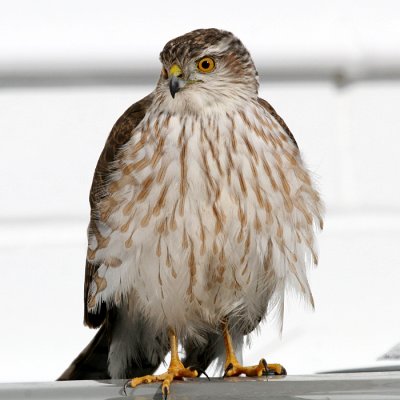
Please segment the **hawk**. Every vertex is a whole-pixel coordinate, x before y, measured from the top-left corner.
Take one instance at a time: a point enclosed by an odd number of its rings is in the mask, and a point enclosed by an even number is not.
[[[246,335],[255,329],[266,315],[274,310],[282,317],[286,290],[295,290],[310,304],[314,304],[306,274],[307,265],[317,264],[315,233],[322,225],[322,202],[301,157],[298,146],[289,128],[268,102],[258,97],[258,74],[248,50],[231,32],[215,29],[199,29],[169,41],[160,54],[162,70],[155,90],[127,110],[114,125],[97,165],[90,194],[91,216],[89,225],[84,294],[84,322],[91,328],[101,327],[94,339],[59,379],[132,378],[130,386],[162,380],[163,395],[167,397],[171,381],[175,378],[199,376],[216,357],[225,357],[225,376],[259,376],[268,372],[283,374],[286,370],[279,364],[267,364],[263,358],[258,365],[247,367],[240,364],[234,353]],[[171,349],[171,363],[165,375],[151,375]],[[182,361],[178,353],[178,341],[186,351]]]

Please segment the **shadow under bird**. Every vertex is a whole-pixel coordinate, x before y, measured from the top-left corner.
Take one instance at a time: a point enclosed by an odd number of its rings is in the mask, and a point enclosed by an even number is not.
[[[235,354],[245,336],[255,329],[268,313],[275,311],[282,320],[285,292],[291,288],[313,306],[313,300],[306,274],[307,266],[317,263],[315,232],[322,227],[322,204],[292,133],[270,104],[258,96],[258,75],[249,52],[231,32],[215,29],[199,29],[169,41],[160,54],[162,68],[159,80],[153,92],[126,110],[113,127],[97,164],[90,193],[91,217],[89,225],[84,294],[84,322],[91,328],[100,328],[95,337],[59,379],[89,379],[128,378],[128,386],[135,387],[143,383],[162,382],[162,394],[167,398],[172,380],[200,376],[217,357],[224,360],[225,376],[260,376],[267,373],[286,374],[281,364],[268,364],[262,357],[258,365],[242,366]],[[160,375],[152,375],[170,350],[171,362],[166,372]],[[178,353],[178,341],[186,353],[182,360]]]

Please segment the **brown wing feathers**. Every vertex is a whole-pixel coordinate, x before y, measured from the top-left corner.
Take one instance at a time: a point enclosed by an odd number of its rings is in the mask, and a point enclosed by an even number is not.
[[[298,145],[292,133],[288,127],[285,122],[278,114],[272,106],[265,100],[261,98],[258,98],[258,100],[259,104],[271,114],[277,121],[285,131],[289,137],[298,148]]]
[[[150,94],[127,109],[123,115],[119,118],[113,127],[107,140],[99,159],[95,170],[89,197],[91,209],[91,219],[89,225],[89,232],[92,228],[97,215],[97,206],[104,195],[103,188],[110,173],[113,172],[111,164],[115,161],[120,148],[131,138],[133,129],[140,123],[152,101],[154,95]],[[101,325],[105,319],[107,310],[104,303],[98,313],[94,314],[88,312],[87,302],[88,298],[88,292],[93,276],[99,267],[99,265],[93,264],[86,261],[84,292],[84,323],[90,327],[95,328]]]

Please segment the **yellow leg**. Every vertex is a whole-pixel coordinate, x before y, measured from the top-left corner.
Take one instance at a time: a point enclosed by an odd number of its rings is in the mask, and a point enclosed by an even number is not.
[[[169,332],[169,339],[171,351],[171,360],[167,372],[159,375],[147,375],[142,377],[134,378],[129,382],[131,387],[134,388],[141,384],[148,383],[158,382],[162,382],[162,388],[163,398],[166,399],[170,391],[170,384],[174,379],[193,378],[198,376],[198,372],[189,368],[185,368],[180,359],[178,353],[178,343],[177,338],[174,331],[171,329]]]
[[[267,364],[266,359],[261,359],[258,365],[247,367],[243,366],[239,363],[237,359],[234,351],[231,337],[229,331],[226,321],[223,325],[223,329],[224,341],[226,352],[225,372],[224,376],[238,376],[244,374],[247,376],[260,376],[268,374],[270,371],[278,375],[286,375],[286,370],[282,365],[278,364]]]

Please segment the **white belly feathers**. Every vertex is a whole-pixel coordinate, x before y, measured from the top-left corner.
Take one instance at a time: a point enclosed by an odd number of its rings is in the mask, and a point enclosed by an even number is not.
[[[102,200],[95,233],[90,234],[88,260],[101,265],[91,285],[89,299],[89,309],[94,310],[103,302],[116,304],[125,301],[145,314],[156,328],[173,327],[178,333],[200,324],[217,325],[226,316],[238,313],[249,318],[260,318],[273,303],[283,303],[285,289],[292,287],[313,302],[306,275],[306,266],[317,262],[314,246],[314,227],[321,223],[321,202],[301,159],[298,149],[273,117],[257,104],[250,103],[242,112],[183,117],[150,111],[136,129],[132,138],[120,154],[116,172],[104,190],[107,195]]]

